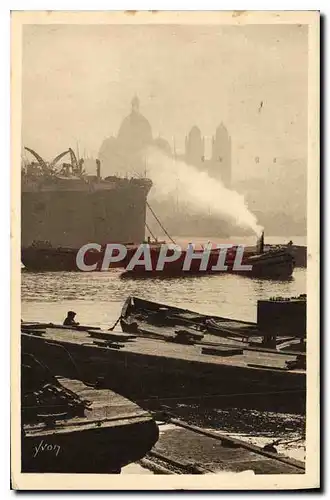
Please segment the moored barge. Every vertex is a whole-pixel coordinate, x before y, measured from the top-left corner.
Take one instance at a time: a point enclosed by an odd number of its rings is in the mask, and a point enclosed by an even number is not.
[[[21,423],[21,468],[23,473],[120,473],[121,467],[144,457],[158,439],[158,427],[150,414],[132,402],[107,389],[101,389],[96,386],[74,378],[55,377],[45,364],[36,358],[34,348],[31,352],[29,343],[24,343],[22,359]],[[56,373],[62,371],[56,368]]]
[[[166,338],[174,334],[178,328],[183,328],[194,337],[198,336],[205,341],[208,336],[220,337],[236,341],[254,342],[255,346],[279,347],[284,343],[291,343],[291,348],[305,348],[306,330],[306,308],[307,298],[304,293],[297,297],[286,298],[282,297],[275,297],[257,301],[257,323],[223,317],[203,314],[190,310],[142,299],[138,297],[128,297],[123,306],[120,318],[121,325],[123,332],[141,334],[155,338]]]
[[[201,401],[214,398],[228,403],[229,401],[282,411],[287,408],[299,413],[304,412],[305,404],[306,373],[304,367],[297,363],[297,353],[263,349],[217,341],[200,341],[179,331],[171,338],[150,338],[145,336],[97,330],[90,328],[75,328],[44,324],[31,326],[26,326],[22,323],[21,346],[43,359],[49,367],[65,377],[86,380],[117,391],[143,405],[143,400],[148,403],[165,398],[182,398]]]

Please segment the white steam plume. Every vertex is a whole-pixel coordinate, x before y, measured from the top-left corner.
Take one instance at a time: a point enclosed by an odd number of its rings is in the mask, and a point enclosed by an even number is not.
[[[230,221],[241,228],[250,229],[259,237],[263,229],[257,222],[256,216],[249,210],[245,201],[244,197],[235,191],[227,188],[219,181],[212,178],[205,172],[200,172],[197,168],[182,161],[171,158],[158,149],[151,147],[148,151],[148,175],[153,182],[153,188],[151,194],[158,200],[168,200],[169,196],[174,196],[177,192],[179,184],[180,186],[180,199],[192,207],[200,213],[208,213],[210,208],[213,214]]]

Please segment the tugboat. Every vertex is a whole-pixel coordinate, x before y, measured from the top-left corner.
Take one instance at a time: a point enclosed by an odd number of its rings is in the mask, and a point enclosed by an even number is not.
[[[264,231],[257,242],[256,250],[252,251],[245,251],[241,260],[239,269],[236,262],[238,247],[235,246],[228,250],[225,262],[225,267],[220,268],[217,266],[220,254],[220,249],[211,249],[209,252],[207,263],[205,268],[201,269],[202,260],[204,249],[194,251],[195,255],[200,254],[200,258],[194,258],[191,262],[189,269],[185,270],[184,264],[188,250],[182,250],[181,255],[175,260],[165,262],[162,270],[158,270],[158,262],[161,250],[160,246],[150,247],[150,257],[151,267],[147,269],[143,262],[139,262],[127,270],[129,264],[137,251],[137,247],[128,250],[124,263],[125,271],[121,277],[129,277],[140,276],[144,277],[153,276],[167,276],[165,277],[178,276],[216,274],[227,272],[251,277],[277,279],[287,279],[291,277],[294,269],[295,263],[293,255],[289,248],[271,248],[265,251],[264,244]],[[250,269],[245,268],[242,266],[250,266]],[[167,253],[171,255],[171,250]]]
[[[253,266],[250,272],[253,277],[278,278],[278,279],[291,277],[295,266],[295,260],[290,248],[281,247],[283,248],[271,248],[265,251],[264,240],[264,233],[263,231],[257,243],[257,250],[255,254],[246,256],[243,260],[243,264],[247,264]]]
[[[23,473],[120,473],[122,467],[144,457],[158,439],[158,428],[151,415],[130,401],[109,390],[99,389],[94,385],[75,379],[70,380],[63,377],[55,377],[46,366],[25,348],[22,353],[21,398],[21,469]]]

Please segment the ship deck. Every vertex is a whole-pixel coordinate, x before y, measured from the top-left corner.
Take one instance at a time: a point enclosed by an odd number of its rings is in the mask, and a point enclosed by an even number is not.
[[[23,424],[22,451],[22,472],[45,473],[118,473],[123,466],[140,459],[150,450],[157,440],[159,434],[157,425],[150,413],[142,409],[138,405],[108,389],[99,389],[85,385],[82,381],[62,377],[58,377],[58,381],[68,390],[73,392],[79,397],[90,402],[90,406],[84,410],[83,414],[75,416],[54,419],[51,415],[42,415],[42,405],[39,411],[39,421]]]
[[[68,346],[72,345],[92,348],[93,350],[111,354],[115,357],[124,357],[126,353],[149,358],[155,358],[160,361],[164,359],[191,362],[207,366],[223,366],[252,369],[262,372],[269,371],[283,371],[287,374],[305,374],[305,370],[297,369],[286,369],[286,361],[293,361],[296,357],[296,353],[289,354],[277,351],[232,345],[223,341],[215,342],[211,335],[205,337],[211,342],[201,342],[197,344],[189,345],[180,344],[162,339],[157,339],[140,336],[97,330],[81,331],[74,329],[58,327],[43,328],[42,339],[61,343]],[[219,350],[214,354],[202,353],[202,349],[209,346]],[[230,355],[229,351],[238,347],[239,350]],[[116,350],[116,344],[121,346]]]
[[[27,436],[31,436],[36,435],[46,437],[55,433],[63,433],[86,430],[99,427],[101,424],[103,429],[113,427],[147,422],[152,421],[151,415],[145,410],[141,408],[136,404],[111,390],[105,389],[100,390],[86,386],[82,381],[69,379],[62,377],[56,379],[67,389],[73,392],[80,398],[92,404],[84,410],[84,415],[57,421],[55,427],[48,428],[43,422],[24,425],[24,429]]]

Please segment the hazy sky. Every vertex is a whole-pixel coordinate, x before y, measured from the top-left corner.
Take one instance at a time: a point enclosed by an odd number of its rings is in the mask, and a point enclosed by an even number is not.
[[[159,134],[172,143],[174,137],[179,150],[183,148],[185,135],[194,124],[198,125],[205,136],[210,139],[218,123],[224,122],[232,137],[234,176],[264,175],[273,157],[306,159],[307,150],[307,52],[308,34],[306,26],[290,25],[210,26],[146,25],[30,25],[23,28],[23,144],[34,149],[48,160],[79,141],[80,150],[96,155],[103,139],[110,135],[116,135],[121,121],[130,112],[130,101],[135,93],[140,97],[142,114],[149,120],[155,137]],[[260,156],[260,164],[255,164],[255,156]]]

